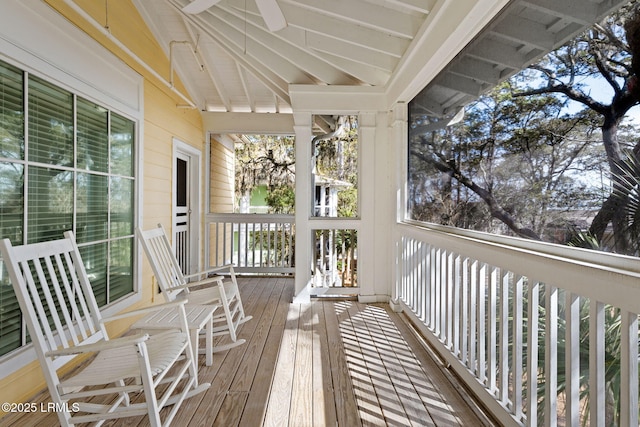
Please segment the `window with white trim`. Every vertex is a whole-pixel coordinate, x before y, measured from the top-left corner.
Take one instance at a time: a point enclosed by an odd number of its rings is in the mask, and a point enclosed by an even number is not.
[[[104,306],[134,292],[134,281],[135,163],[135,122],[127,117],[5,62],[0,61],[0,238],[7,238],[17,245],[61,238],[66,230],[74,230],[99,305]],[[0,357],[28,343],[19,307],[4,267],[0,271]]]

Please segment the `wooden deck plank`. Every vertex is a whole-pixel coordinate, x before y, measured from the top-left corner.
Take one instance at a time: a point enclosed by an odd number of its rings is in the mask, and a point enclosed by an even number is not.
[[[289,418],[291,426],[303,426],[312,425],[313,421],[313,372],[314,368],[312,351],[313,347],[313,323],[312,308],[311,304],[300,304],[300,310],[298,330],[293,369],[294,374],[293,377],[291,405]]]
[[[293,297],[293,288],[292,279],[280,279],[279,282],[285,286],[278,302],[272,323],[270,327],[266,342],[269,344],[265,348],[262,354],[242,417],[239,424],[241,426],[259,426],[263,424],[275,371],[280,344],[285,329],[286,319],[290,303]]]
[[[300,304],[290,304],[287,316],[287,320],[283,334],[278,355],[275,374],[273,380],[264,422],[263,426],[272,427],[280,427],[289,425],[289,417],[291,405],[291,396],[293,381],[295,357],[295,353],[297,345],[298,332],[300,315]]]
[[[249,394],[248,392],[228,391],[223,401],[215,421],[208,425],[222,426],[229,427],[234,426],[238,426]],[[176,425],[180,426],[183,424],[178,424]]]
[[[210,381],[212,385],[210,389],[205,392],[202,400],[207,405],[200,405],[193,418],[185,425],[194,426],[209,426],[216,419],[242,360],[247,351],[247,344],[229,349],[224,352],[214,354],[214,367],[216,359],[221,363],[216,375],[212,377],[203,376],[203,381]],[[238,338],[250,341],[257,327],[256,318],[260,318],[266,306],[270,292],[269,286],[257,286],[256,290],[246,300],[242,294],[243,304],[247,313],[254,315],[254,319],[243,324],[239,330]],[[263,294],[268,295],[263,299]]]
[[[328,343],[328,335],[324,308],[326,304],[312,304],[314,319],[318,319],[314,323],[313,346],[313,394],[314,398],[313,403],[313,426],[335,426],[338,424],[336,411],[335,398],[329,353],[331,350]]]
[[[386,304],[365,305],[352,301],[314,301],[307,305],[292,304],[294,282],[293,278],[241,278],[240,287],[246,312],[255,317],[240,328],[240,337],[248,340],[245,345],[214,355],[213,366],[204,365],[204,356],[200,356],[199,380],[213,383],[208,391],[185,401],[172,426],[279,426],[306,427],[378,425],[399,426],[480,426],[484,420],[479,419],[443,372],[443,368],[400,315],[392,312]],[[0,419],[0,426],[41,426],[58,424],[55,413],[13,414]],[[148,426],[147,417],[106,422],[106,426]],[[37,395],[35,402],[50,402],[48,392]]]
[[[209,407],[205,402],[208,393],[211,393],[211,388],[205,392],[192,397],[184,402],[182,410],[177,414],[173,422],[174,425],[189,425],[193,423],[197,423],[199,419],[208,416],[203,413],[202,408]],[[199,355],[199,369],[198,373],[199,381],[212,383],[212,379],[216,378],[224,360],[224,354],[218,353],[214,353],[213,362],[212,366],[206,366],[204,362],[205,355]],[[241,293],[245,310],[249,307],[256,298],[251,296],[255,293],[261,293],[263,290],[257,286],[259,281],[259,278],[252,278],[244,281]],[[145,416],[144,419],[138,427],[146,427],[148,423]],[[222,340],[216,337],[215,344],[220,344]]]
[[[354,391],[354,385],[350,378],[349,370],[344,346],[341,338],[340,329],[340,322],[348,319],[348,314],[345,309],[340,307],[340,303],[329,302],[325,302],[325,320],[327,327],[328,341],[328,358],[330,362],[337,420],[339,426],[355,426],[362,425],[362,421],[359,413]]]
[[[199,382],[209,382],[212,386],[206,391],[190,398],[184,402],[183,406],[173,420],[172,425],[201,425],[206,426],[210,425],[209,419],[214,420],[220,408],[226,392],[221,396],[219,389],[215,388],[214,379],[226,378],[226,375],[219,375],[224,366],[224,361],[229,352],[236,349],[232,349],[225,352],[215,353],[212,366],[206,366],[204,362],[205,356],[200,354],[198,372]],[[260,300],[260,296],[267,288],[259,286],[260,278],[250,278],[244,281],[241,293],[244,308],[247,312]],[[150,425],[148,417],[138,417],[133,420],[140,420],[133,424],[139,427],[149,427]],[[230,342],[227,336],[214,338],[214,346]],[[240,328],[238,338],[243,338],[249,333],[244,330],[247,325],[251,330],[250,321]],[[161,414],[170,412],[170,408],[165,408]]]
[[[370,347],[371,357],[366,359],[383,414],[388,425],[429,425],[429,417],[425,407],[415,413],[409,413],[404,402],[404,398],[415,398],[411,384],[404,380],[403,376],[397,374],[403,371],[403,364],[396,356],[391,343],[380,326],[371,306],[366,306],[358,304],[359,322],[359,342],[368,338]],[[409,409],[417,409],[411,405]]]
[[[408,347],[403,340],[398,340],[397,329],[389,330],[394,325],[388,318],[387,312],[381,308],[373,306],[368,306],[363,310],[365,323],[370,332],[372,339],[376,342],[382,365],[387,372],[388,383],[393,387],[399,406],[395,409],[405,414],[407,421],[410,425],[427,426],[436,426],[425,406],[421,400],[415,387],[407,371],[419,369],[419,361],[411,355]]]
[[[246,404],[246,400],[253,385],[260,362],[263,356],[269,333],[284,286],[284,283],[280,282],[275,284],[271,289],[265,309],[261,317],[252,319],[257,322],[257,327],[251,339],[246,343],[247,351],[238,368],[215,421],[215,425],[222,425],[231,427],[239,424],[245,410]],[[243,404],[239,406],[236,402],[240,396],[244,396]],[[234,402],[227,403],[228,398]],[[234,411],[234,414],[229,414],[228,411]],[[261,415],[258,421],[262,421]],[[268,379],[270,384],[271,378]],[[266,293],[263,297],[267,297]]]
[[[363,332],[358,318],[359,312],[357,302],[347,301],[342,304],[349,317],[340,323],[340,331],[347,356],[347,369],[351,377],[359,411],[363,426],[369,426],[384,425],[384,415],[375,388],[371,363],[367,364],[367,358],[371,357],[369,346],[370,337],[360,336]]]
[[[385,305],[384,309],[390,314],[390,319],[398,330],[403,338],[413,351],[420,363],[420,371],[425,377],[415,376],[415,371],[408,373],[414,382],[420,397],[430,412],[431,417],[438,426],[457,426],[482,425],[486,423],[487,419],[479,419],[476,413],[470,408],[468,403],[453,386],[450,381],[443,373],[439,362],[435,361],[408,325],[408,321],[393,313],[389,307]],[[428,383],[424,378],[428,378]]]
[[[230,392],[247,392],[251,389],[258,366],[267,342],[267,337],[275,316],[277,307],[281,297],[284,286],[284,282],[277,282],[271,289],[266,305],[261,317],[252,319],[257,325],[251,340],[247,342],[247,356],[242,360],[237,373],[230,387]],[[268,295],[263,295],[264,299]]]

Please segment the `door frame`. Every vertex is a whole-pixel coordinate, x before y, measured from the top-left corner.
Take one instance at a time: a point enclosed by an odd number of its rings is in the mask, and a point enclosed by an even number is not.
[[[189,206],[191,211],[188,219],[189,227],[189,234],[188,273],[197,272],[200,268],[201,257],[200,242],[201,212],[201,173],[202,151],[174,137],[173,142],[172,169],[172,186],[171,190],[172,198],[171,212],[172,242],[175,251],[175,244],[176,240],[174,228],[176,213],[177,195],[175,190],[177,179],[177,173],[176,162],[179,157],[188,158],[187,183]]]

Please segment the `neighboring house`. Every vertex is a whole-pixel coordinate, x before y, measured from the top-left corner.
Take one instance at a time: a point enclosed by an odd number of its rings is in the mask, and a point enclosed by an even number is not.
[[[338,194],[341,189],[347,188],[353,186],[349,182],[343,181],[320,175],[314,175],[314,185],[315,189],[314,200],[314,209],[313,214],[317,217],[338,217]]]
[[[265,214],[269,213],[270,208],[266,200],[268,193],[268,186],[263,184],[264,185],[259,185],[253,188],[248,196],[244,197],[240,197],[238,209],[238,213],[248,213]]]

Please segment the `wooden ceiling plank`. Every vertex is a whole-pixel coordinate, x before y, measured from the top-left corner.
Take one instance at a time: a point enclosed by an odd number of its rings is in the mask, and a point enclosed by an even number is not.
[[[363,48],[353,50],[349,44],[335,39],[329,38],[316,34],[310,34],[307,39],[307,46],[318,51],[327,53],[355,62],[378,68],[384,71],[391,72],[397,63],[397,58],[378,52],[370,51]]]
[[[296,4],[309,9],[320,15],[332,16],[336,18],[344,21],[344,25],[358,25],[370,28],[392,35],[412,39],[418,31],[423,20],[410,14],[406,14],[387,8],[369,3],[362,0],[351,0],[347,2],[339,0],[323,0],[321,3],[316,0],[296,0]]]
[[[234,38],[249,42],[249,39],[262,46],[264,52],[271,52],[270,57],[279,57],[280,62],[285,62],[289,67],[302,70],[305,74],[314,78],[318,82],[329,84],[347,84],[356,82],[307,50],[307,46],[301,46],[295,43],[300,43],[300,34],[298,29],[287,28],[275,34],[263,29],[255,17],[248,17],[246,22],[236,15],[237,11],[228,8],[228,13],[223,21],[228,27],[225,31],[235,33]],[[221,19],[217,16],[213,18],[217,21],[216,28],[220,23]],[[287,35],[293,33],[297,34],[291,37],[292,41],[288,40]],[[286,80],[290,83],[300,83],[302,81]],[[266,60],[265,55],[259,55]]]
[[[354,48],[361,47],[382,52],[397,57],[401,57],[408,47],[410,42],[408,39],[389,35],[370,28],[354,25],[345,25],[343,20],[330,16],[314,14],[307,9],[283,3],[282,8],[286,15],[289,22],[289,27],[296,27],[311,33],[321,34],[325,36],[353,44]],[[300,38],[297,43],[301,43]]]

